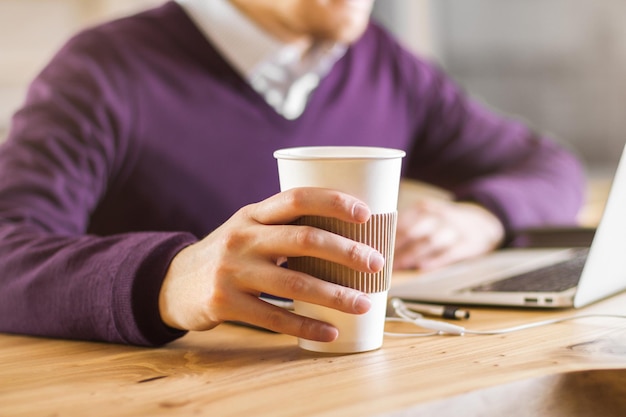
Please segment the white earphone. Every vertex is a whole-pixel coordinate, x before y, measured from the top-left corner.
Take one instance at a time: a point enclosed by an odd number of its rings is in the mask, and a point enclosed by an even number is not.
[[[393,310],[399,319],[392,317],[387,318],[388,321],[397,321],[410,322],[420,327],[437,332],[434,334],[444,334],[463,335],[466,331],[464,327],[437,320],[425,319],[423,315],[409,309],[400,298],[392,297],[389,301]],[[433,334],[424,334],[428,336]]]

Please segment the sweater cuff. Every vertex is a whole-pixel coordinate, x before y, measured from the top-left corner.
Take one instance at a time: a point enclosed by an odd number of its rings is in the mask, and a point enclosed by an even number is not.
[[[174,256],[185,247],[198,241],[193,235],[185,233],[168,234],[162,233],[143,234],[136,246],[137,251],[129,253],[124,262],[129,264],[127,268],[121,268],[129,272],[119,278],[113,287],[115,304],[113,308],[114,320],[119,333],[125,343],[147,346],[158,346],[163,345],[183,336],[188,332],[169,327],[162,321],[159,310],[159,294],[165,275]]]

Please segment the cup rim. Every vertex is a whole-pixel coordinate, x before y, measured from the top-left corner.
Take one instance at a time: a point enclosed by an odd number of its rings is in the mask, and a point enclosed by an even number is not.
[[[306,146],[304,147],[297,147],[285,148],[277,150],[273,153],[274,158],[278,159],[297,160],[307,160],[330,159],[334,160],[343,159],[392,159],[401,158],[406,155],[405,151],[398,149],[381,147],[361,146]]]

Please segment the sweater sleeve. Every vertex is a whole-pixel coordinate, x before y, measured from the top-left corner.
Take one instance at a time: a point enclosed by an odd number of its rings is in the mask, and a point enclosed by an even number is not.
[[[509,237],[523,228],[575,224],[584,198],[585,178],[582,164],[573,152],[553,139],[537,133],[520,121],[497,113],[483,104],[467,96],[457,84],[434,65],[411,58],[413,62],[410,66],[410,83],[415,87],[410,90],[418,93],[412,99],[415,110],[414,146],[408,157],[406,175],[450,190],[457,200],[474,201],[489,209],[502,221]]]
[[[162,323],[158,310],[158,296],[163,277],[172,257],[194,239],[184,234],[160,233],[136,233],[106,237],[88,236],[62,236],[50,234],[24,222],[4,222],[0,227],[0,331],[41,336],[102,341],[149,346],[161,345],[182,336],[184,332],[171,329]]]
[[[195,237],[187,233],[167,232],[141,232],[102,236],[88,234],[89,218],[113,181],[123,181],[124,167],[132,161],[132,127],[119,121],[132,119],[133,103],[119,101],[112,106],[116,92],[129,88],[105,71],[104,61],[96,59],[108,54],[105,43],[99,42],[97,51],[86,35],[81,35],[66,45],[31,85],[25,105],[15,114],[7,140],[0,149],[0,331],[52,337],[93,340],[152,346],[167,343],[185,333],[164,326],[158,312],[158,294],[168,265],[179,250],[195,241]],[[108,55],[108,62],[115,62],[115,56]]]

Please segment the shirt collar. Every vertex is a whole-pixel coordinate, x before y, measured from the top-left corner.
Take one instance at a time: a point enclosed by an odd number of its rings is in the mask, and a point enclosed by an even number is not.
[[[289,119],[295,119],[302,113],[310,95],[317,86],[320,79],[328,73],[336,61],[342,57],[348,47],[342,44],[315,44],[303,58],[301,48],[293,44],[283,43],[266,32],[241,12],[227,0],[176,0],[203,33],[220,52],[223,56],[277,112]]]

